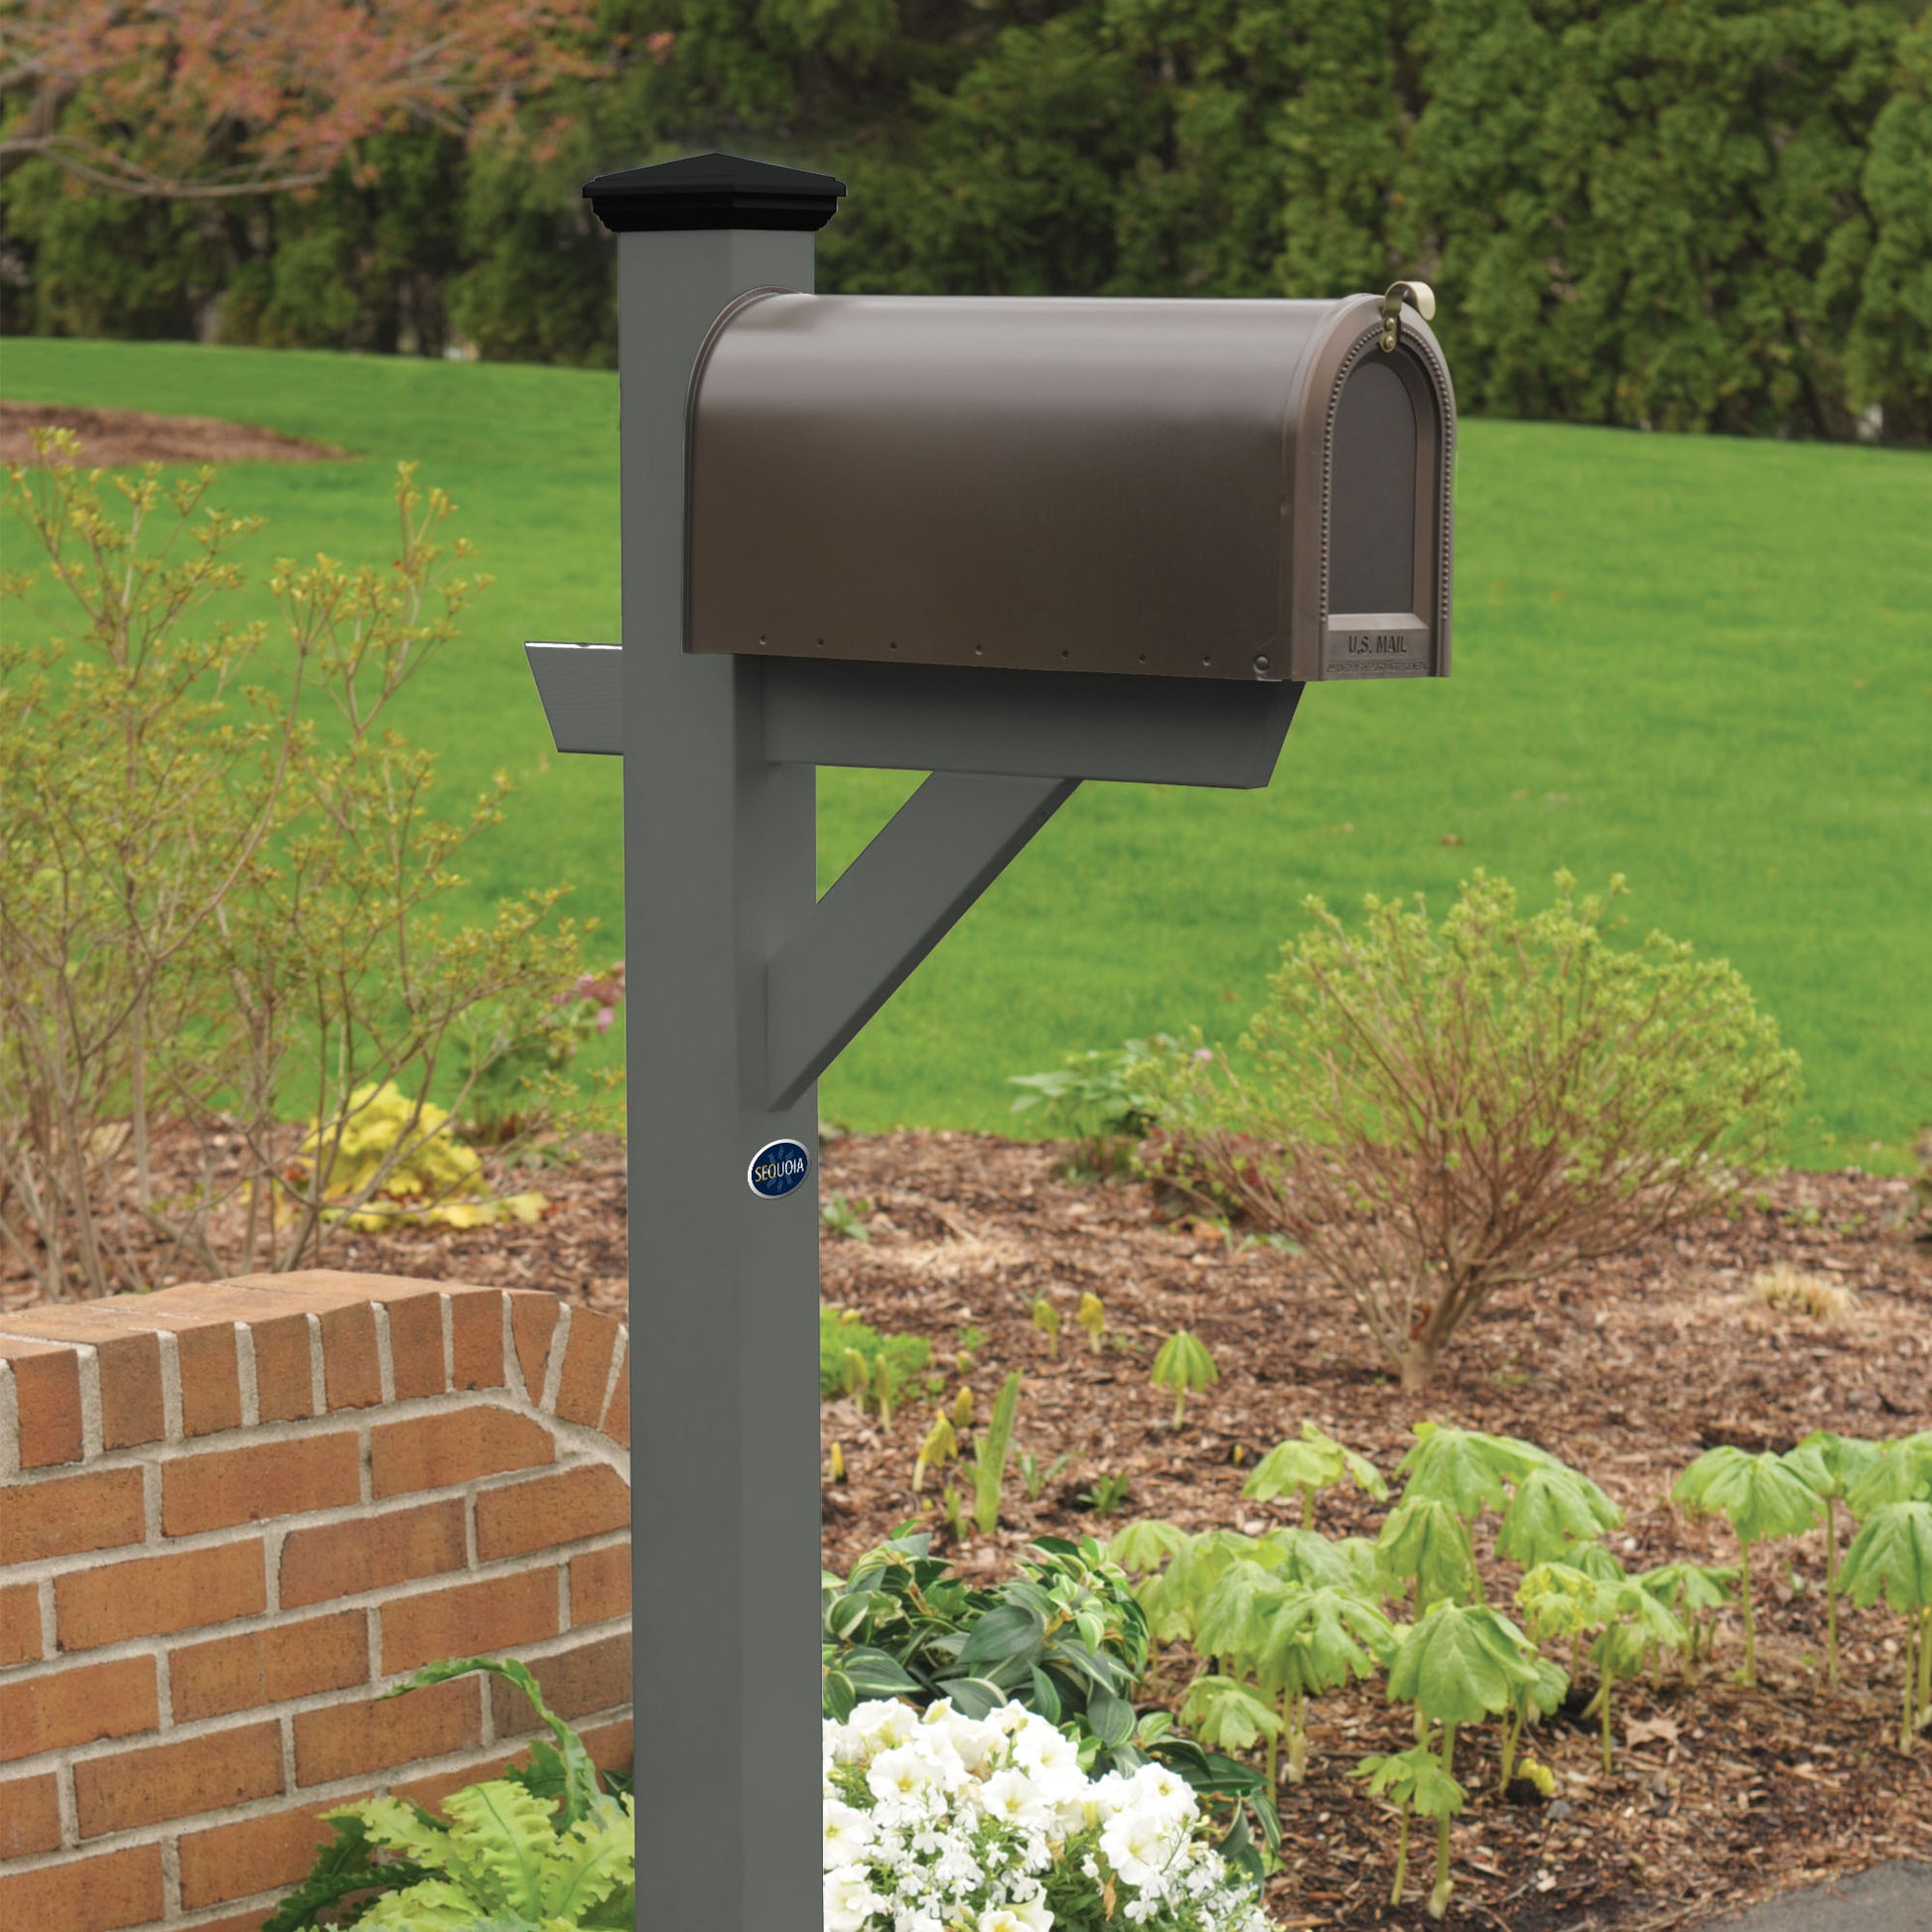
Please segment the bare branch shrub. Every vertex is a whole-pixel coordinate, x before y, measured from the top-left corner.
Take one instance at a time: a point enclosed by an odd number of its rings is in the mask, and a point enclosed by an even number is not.
[[[456,1112],[501,1056],[568,1024],[555,996],[576,977],[578,934],[551,917],[558,890],[501,906],[485,926],[449,929],[441,914],[463,847],[500,817],[503,778],[455,826],[432,814],[433,758],[388,729],[388,709],[412,677],[454,637],[464,604],[486,580],[458,578],[436,539],[453,506],[398,473],[398,554],[388,568],[279,562],[269,582],[280,621],[220,621],[247,587],[229,553],[260,525],[208,506],[214,472],[164,488],[154,467],[135,479],[79,470],[71,436],[37,432],[43,465],[11,468],[6,506],[40,551],[64,603],[37,637],[0,637],[0,1244],[51,1299],[150,1285],[154,1256],[210,1276],[300,1265],[451,1123],[425,1108],[433,1089]],[[416,1096],[385,1157],[347,1199],[330,1191],[335,1153],[382,1088]],[[177,1150],[164,1181],[155,1157],[160,1138]],[[9,575],[6,595],[26,599],[32,580]],[[555,1109],[559,1082],[528,1113]]]
[[[1477,872],[1439,925],[1416,907],[1368,898],[1363,929],[1352,932],[1316,898],[1311,930],[1286,947],[1266,1005],[1233,1055],[1203,1048],[1165,1063],[1161,1134],[1148,1153],[1166,1176],[1294,1239],[1359,1309],[1377,1351],[1410,1390],[1426,1387],[1451,1334],[1505,1285],[1550,1281],[1710,1208],[1739,1171],[1770,1162],[1797,1091],[1797,1063],[1732,968],[1656,933],[1628,951],[1610,944],[1609,909],[1625,888],[1580,899],[1570,875],[1559,874],[1554,904],[1525,917],[1509,885]]]

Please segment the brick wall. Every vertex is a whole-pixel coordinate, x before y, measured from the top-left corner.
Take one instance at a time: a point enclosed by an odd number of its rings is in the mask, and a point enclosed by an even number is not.
[[[605,1766],[629,1766],[628,1381],[625,1331],[616,1320],[534,1293],[319,1272],[252,1278],[0,1317],[0,1927],[65,1932],[155,1926],[254,1932],[326,1835],[317,1815],[345,1800],[387,1789],[427,1803],[510,1760],[537,1727],[520,1691],[473,1676],[385,1703],[375,1696],[422,1663],[468,1653],[522,1656]]]

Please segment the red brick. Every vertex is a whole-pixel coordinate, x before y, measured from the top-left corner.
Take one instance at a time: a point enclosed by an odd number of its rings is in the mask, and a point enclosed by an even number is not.
[[[0,1782],[0,1862],[58,1850],[62,1844],[57,1774],[50,1772]]]
[[[192,1932],[259,1932],[280,1908],[273,1906],[264,1906],[236,1915],[223,1917],[219,1919],[199,1921]]]
[[[386,1306],[394,1397],[399,1400],[437,1395],[446,1389],[441,1298],[433,1295],[393,1301]]]
[[[489,1579],[393,1600],[381,1608],[381,1669],[384,1674],[409,1671],[435,1660],[496,1652],[558,1634],[558,1572],[548,1567],[516,1575]]]
[[[573,1628],[628,1615],[631,1607],[631,1551],[627,1543],[608,1549],[572,1557],[570,1564],[571,1620]]]
[[[506,1768],[528,1753],[524,1751],[500,1752],[471,1760],[425,1777],[389,1785],[389,1795],[439,1812],[443,1800],[452,1792],[501,1776]]]
[[[163,1466],[162,1527],[166,1537],[190,1535],[281,1515],[352,1505],[360,1497],[359,1450],[355,1433],[346,1430],[171,1459]]]
[[[40,1598],[37,1585],[0,1587],[0,1670],[40,1659],[43,1654]]]
[[[150,1744],[131,1750],[81,1759],[71,1767],[79,1830],[83,1839],[201,1813],[280,1793],[284,1785],[279,1725],[273,1721],[211,1732],[182,1741]]]
[[[142,1470],[130,1467],[8,1485],[0,1522],[0,1565],[15,1565],[140,1542],[146,1534]]]
[[[394,1699],[356,1701],[299,1714],[293,1719],[298,1785],[309,1786],[368,1773],[377,1773],[407,1762],[477,1746],[481,1741],[481,1691],[475,1676],[456,1679]]]
[[[253,1344],[259,1421],[264,1423],[304,1419],[316,1414],[313,1381],[313,1336],[308,1312],[300,1311],[249,1319]]]
[[[605,1464],[590,1464],[484,1491],[476,1498],[478,1560],[483,1563],[574,1542],[599,1534],[627,1528],[630,1521],[630,1490],[619,1474]]]
[[[555,1412],[562,1419],[594,1428],[601,1419],[621,1325],[614,1317],[578,1307],[572,1311]]]
[[[464,1568],[468,1564],[463,1502],[458,1497],[380,1514],[361,1514],[351,1520],[290,1531],[281,1546],[280,1602],[286,1610],[327,1598],[386,1587],[405,1581]]]
[[[8,1318],[8,1330],[41,1339],[87,1343],[96,1349],[100,1389],[103,1449],[110,1450],[161,1440],[165,1434],[159,1344],[153,1331],[132,1329],[119,1300],[70,1308],[34,1310],[31,1314]]]
[[[71,1651],[147,1635],[163,1634],[259,1612],[266,1607],[264,1547],[260,1539],[90,1568],[56,1579],[57,1642]]]
[[[609,1440],[627,1449],[630,1445],[630,1407],[628,1350],[621,1368],[601,1423],[602,1431]]]
[[[81,1459],[82,1436],[78,1355],[72,1346],[0,1337],[0,1361],[12,1372],[17,1398],[20,1465],[24,1468],[45,1467]]]
[[[581,1733],[586,1749],[601,1771],[630,1771],[633,1766],[633,1723],[626,1719],[610,1725],[588,1728]]]
[[[381,1402],[380,1371],[373,1311],[368,1303],[364,1302],[325,1311],[320,1316],[324,1354],[326,1394],[329,1410],[373,1406]]]
[[[368,1682],[367,1617],[362,1610],[350,1610],[174,1649],[171,1661],[173,1715],[178,1724],[214,1717],[326,1691],[350,1688]]]
[[[555,1444],[548,1430],[532,1420],[494,1406],[480,1403],[400,1422],[375,1425],[370,1432],[373,1496],[378,1499],[412,1490],[454,1486],[486,1475],[555,1461]]]
[[[14,1874],[0,1875],[0,1926],[32,1928],[32,1932],[110,1932],[160,1919],[164,1910],[161,1854],[157,1845],[142,1845]]]
[[[322,1820],[325,1812],[338,1808],[339,1800],[326,1804],[274,1812],[204,1831],[182,1834],[179,1843],[182,1907],[193,1909],[295,1884],[307,1875],[319,1849],[332,1841],[332,1828]]]
[[[594,1639],[542,1658],[526,1660],[553,1712],[567,1719],[577,1719],[628,1705],[631,1697],[631,1645],[627,1633]],[[503,1679],[491,1678],[488,1688],[495,1730],[498,1736],[510,1736],[544,1727],[523,1690]]]
[[[554,1296],[545,1291],[515,1291],[510,1294],[512,1336],[527,1395],[532,1404],[540,1403],[544,1392],[551,1339],[558,1320],[559,1306]]]
[[[0,1682],[0,1762],[10,1762],[48,1750],[68,1750],[102,1738],[132,1735],[155,1729],[159,1721],[156,1667],[154,1658],[145,1656],[99,1664],[54,1669],[34,1676]]]
[[[493,1290],[452,1294],[453,1386],[461,1390],[505,1387],[503,1340],[503,1307],[501,1295]]]

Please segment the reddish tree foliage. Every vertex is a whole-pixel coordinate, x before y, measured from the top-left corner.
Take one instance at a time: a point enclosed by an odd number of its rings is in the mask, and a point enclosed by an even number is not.
[[[415,122],[478,134],[507,129],[521,105],[550,96],[559,81],[591,70],[587,48],[595,0],[14,0],[0,14],[0,170],[43,154],[93,187],[134,198],[196,199],[299,190],[323,181],[372,133]]]

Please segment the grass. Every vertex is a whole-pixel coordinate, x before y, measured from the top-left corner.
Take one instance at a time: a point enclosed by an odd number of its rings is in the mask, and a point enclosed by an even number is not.
[[[1366,893],[1448,895],[1477,865],[1542,898],[1559,866],[1592,886],[1618,871],[1631,880],[1630,917],[1732,960],[1804,1057],[1810,1096],[1789,1151],[1799,1165],[1894,1167],[1932,1108],[1932,1005],[1925,982],[1932,898],[1932,457],[1900,452],[1470,421],[1459,458],[1455,674],[1448,681],[1311,692],[1268,790],[1243,794],[1085,786],[847,1053],[822,1087],[822,1111],[852,1126],[1013,1127],[1004,1076],[1053,1064],[1061,1051],[1197,1021],[1214,1036],[1237,1033],[1311,892],[1350,907]],[[556,758],[516,647],[524,637],[607,638],[617,635],[616,378],[604,373],[284,352],[14,339],[5,343],[0,392],[12,398],[233,417],[364,452],[358,464],[234,466],[219,492],[229,507],[271,517],[255,552],[381,556],[389,539],[388,468],[404,457],[451,489],[496,583],[412,701],[412,729],[441,749],[449,784],[468,791],[500,765],[519,782],[520,799],[470,868],[472,904],[562,875],[620,951],[619,776],[615,760]],[[821,868],[833,877],[912,784],[896,774],[829,772],[821,784]]]

